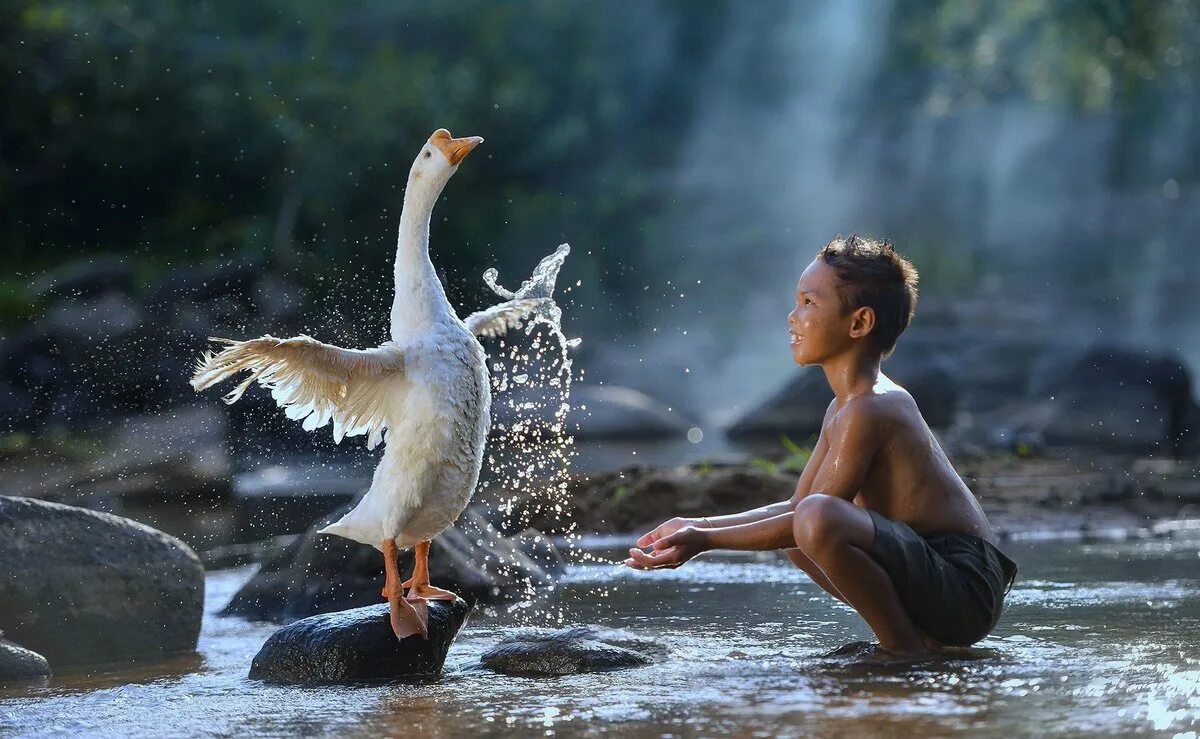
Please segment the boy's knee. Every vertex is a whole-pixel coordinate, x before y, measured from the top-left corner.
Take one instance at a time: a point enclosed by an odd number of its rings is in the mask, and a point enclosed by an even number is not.
[[[842,542],[842,507],[846,502],[836,497],[823,494],[810,494],[798,502],[793,514],[793,530],[797,547],[807,553],[822,550]]]

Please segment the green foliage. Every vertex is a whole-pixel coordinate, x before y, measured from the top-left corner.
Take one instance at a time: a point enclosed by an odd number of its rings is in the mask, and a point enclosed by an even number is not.
[[[791,440],[787,435],[783,435],[780,440],[784,451],[776,458],[756,457],[750,460],[751,467],[770,474],[797,474],[802,473],[812,455],[812,448],[816,441],[815,437],[810,439],[810,446],[802,447]]]
[[[35,436],[25,432],[11,432],[0,436],[0,460],[15,459],[31,459],[35,458],[43,460],[57,458],[75,462],[85,462],[92,461],[100,457],[104,450],[103,445],[95,435],[82,434],[63,429],[55,429],[44,435]]]
[[[264,257],[285,269],[326,276],[325,286],[371,274],[389,258],[408,165],[417,144],[438,126],[488,139],[475,155],[487,164],[463,166],[435,217],[433,238],[452,299],[470,308],[481,297],[480,264],[496,264],[503,274],[524,273],[531,261],[567,237],[577,246],[572,268],[587,278],[574,296],[583,305],[603,305],[597,294],[638,295],[656,244],[673,238],[670,214],[689,213],[673,180],[717,69],[750,120],[769,111],[805,74],[775,63],[804,4],[715,0],[701,4],[669,0],[623,3],[550,0],[446,4],[369,0],[351,5],[305,0],[240,3],[165,3],[119,0],[14,0],[0,5],[0,230],[7,267],[29,273],[98,251],[126,255],[148,276],[165,266],[236,254]],[[1182,112],[1181,129],[1200,129],[1196,92],[1199,11],[1196,0],[895,0],[887,27],[871,107],[880,120],[943,116],[1011,98],[1028,99],[1078,115],[1115,110],[1120,128],[1112,169],[1113,183],[1163,184],[1141,163],[1162,155],[1156,122],[1168,102]],[[948,248],[960,236],[931,224],[906,234],[931,283],[962,285],[979,271],[967,250]],[[751,219],[729,224],[722,235],[740,256],[780,236]],[[1185,163],[1176,177],[1187,187],[1199,160],[1194,136],[1171,155]],[[14,292],[0,296],[0,320],[25,310]],[[349,300],[372,301],[387,285],[377,281],[350,292]],[[721,42],[734,31],[756,43],[732,47]],[[615,311],[606,320],[617,323],[633,312]]]
[[[486,166],[463,166],[435,219],[433,243],[454,246],[436,254],[452,294],[465,283],[482,292],[477,272],[486,262],[521,271],[570,233],[583,263],[588,250],[634,243],[665,202],[656,173],[672,166],[698,98],[690,70],[710,63],[729,3],[711,1],[700,14],[686,4],[666,1],[633,5],[539,0],[478,4],[401,3],[378,0],[347,6],[312,0],[242,4],[125,2],[114,0],[25,0],[0,7],[0,74],[6,94],[0,117],[0,202],[6,259],[34,270],[104,250],[160,264],[231,254],[263,254],[283,266],[324,272],[388,260],[409,163],[419,143],[438,127],[487,138],[475,157],[487,157]],[[597,269],[601,282],[623,278]]]

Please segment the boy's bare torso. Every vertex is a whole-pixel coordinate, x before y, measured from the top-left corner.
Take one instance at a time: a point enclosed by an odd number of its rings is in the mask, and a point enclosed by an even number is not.
[[[980,505],[954,469],[908,393],[882,374],[870,393],[840,403],[835,399],[828,407],[819,440],[797,486],[796,500],[813,491],[852,497],[855,505],[876,511],[889,519],[905,523],[922,535],[944,532],[968,533],[994,542],[994,537]],[[847,479],[837,470],[842,465],[861,466],[856,490],[829,490],[834,481]]]

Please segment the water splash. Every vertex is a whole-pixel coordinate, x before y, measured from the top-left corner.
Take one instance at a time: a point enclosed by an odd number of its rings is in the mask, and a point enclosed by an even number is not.
[[[567,423],[573,374],[572,351],[582,342],[579,338],[568,339],[562,330],[562,310],[552,297],[559,272],[571,250],[565,242],[539,262],[532,275],[514,292],[497,283],[498,273],[494,268],[483,273],[484,282],[503,299],[544,299],[525,326],[525,339],[509,336],[499,342],[497,357],[490,360],[494,415],[488,458],[491,498],[504,531],[519,531],[528,527],[531,519],[538,514],[551,514],[564,520],[562,528],[569,543],[578,539],[578,522],[570,519],[570,464],[575,455],[574,441]],[[510,613],[528,615],[525,620],[562,623],[566,617],[561,606],[545,603],[544,595],[554,590],[526,582],[524,599],[507,607]],[[570,556],[578,559],[578,552],[571,551]]]

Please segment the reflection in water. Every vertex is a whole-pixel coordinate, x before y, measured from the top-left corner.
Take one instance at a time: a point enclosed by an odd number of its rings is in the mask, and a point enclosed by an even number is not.
[[[641,573],[596,563],[573,567],[557,594],[557,607],[575,623],[602,623],[651,636],[671,648],[672,658],[657,667],[538,680],[501,676],[475,668],[479,656],[515,623],[505,609],[478,610],[452,649],[444,678],[430,683],[308,689],[266,686],[245,677],[251,658],[274,627],[215,616],[250,570],[212,573],[199,657],[89,676],[64,674],[44,683],[0,688],[0,733],[153,735],[406,734],[457,736],[618,731],[623,735],[704,734],[937,734],[965,730],[994,734],[1181,732],[1200,729],[1200,591],[1200,539],[1087,545],[1042,543],[1010,546],[1023,571],[995,636],[948,659],[918,668],[884,670],[820,657],[835,646],[869,635],[855,614],[824,595],[800,572],[781,560],[761,557],[704,558],[676,571]]]

